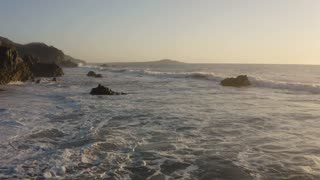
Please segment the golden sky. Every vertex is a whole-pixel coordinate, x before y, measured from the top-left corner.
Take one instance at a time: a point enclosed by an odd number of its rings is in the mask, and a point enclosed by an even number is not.
[[[4,24],[0,31],[1,35],[20,43],[26,43],[36,41],[44,42],[62,49],[67,53],[77,58],[84,59],[90,62],[125,61],[147,61],[167,58],[196,63],[261,63],[284,64],[320,64],[320,1],[316,0],[150,0],[89,0],[70,1],[60,0],[53,1],[31,0],[27,1],[13,0],[3,0],[0,6],[0,22]]]

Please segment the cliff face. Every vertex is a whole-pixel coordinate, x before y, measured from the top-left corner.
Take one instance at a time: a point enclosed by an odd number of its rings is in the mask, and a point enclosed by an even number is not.
[[[0,46],[0,84],[6,84],[10,82],[19,81],[24,81],[31,80],[35,77],[54,77],[63,75],[63,71],[59,66],[54,63],[39,63],[40,59],[31,55],[25,55],[22,59],[19,55],[18,51],[13,47]]]
[[[84,63],[86,62],[80,60],[80,61],[73,58],[64,54],[63,51],[60,50],[52,46],[49,46],[43,43],[32,43],[26,44],[24,45],[13,42],[10,40],[6,38],[0,37],[0,46],[2,45],[3,46],[12,47],[16,48],[19,53],[22,57],[26,55],[32,55],[36,57],[39,57],[40,62],[43,63],[55,63],[63,67],[75,67],[77,66],[79,62]]]
[[[33,75],[30,68],[30,63],[25,61],[20,57],[19,56],[17,51],[11,48],[7,47],[1,47],[0,45],[0,84],[6,84],[12,81],[26,81],[32,79]]]

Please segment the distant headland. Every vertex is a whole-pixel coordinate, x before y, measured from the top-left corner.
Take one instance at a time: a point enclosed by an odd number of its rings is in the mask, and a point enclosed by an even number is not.
[[[160,59],[162,60],[153,61],[137,62],[111,62],[101,63],[97,63],[100,64],[101,66],[118,65],[171,65],[186,64],[186,63],[175,60],[167,59]]]

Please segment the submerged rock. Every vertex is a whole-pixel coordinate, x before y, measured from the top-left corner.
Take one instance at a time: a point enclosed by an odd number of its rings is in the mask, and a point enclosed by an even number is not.
[[[63,75],[64,74],[62,68],[56,64],[52,63],[53,64],[38,63],[34,65],[33,65],[31,69],[35,77],[58,77]]]
[[[8,47],[0,46],[0,84],[6,84],[12,81],[26,81],[32,79],[33,75],[33,74],[30,69],[30,66],[31,62],[27,62],[22,59],[19,55],[16,49]]]
[[[99,84],[98,87],[94,88],[93,87],[90,93],[92,95],[125,95],[126,93],[112,91],[112,90]]]
[[[251,84],[247,76],[248,75],[241,75],[235,78],[227,78],[223,80],[222,80],[220,84],[223,86],[230,86],[239,87],[246,86],[250,86]]]

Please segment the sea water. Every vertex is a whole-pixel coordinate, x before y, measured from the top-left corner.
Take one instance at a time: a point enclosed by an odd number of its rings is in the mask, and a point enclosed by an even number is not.
[[[0,98],[0,179],[36,178],[97,179],[148,179],[152,180],[181,179],[320,179],[320,66],[294,65],[241,65],[179,64],[158,66],[146,65],[120,65],[102,68],[98,66],[86,66],[75,68],[64,69],[65,75],[54,82],[49,79],[42,79],[40,84],[27,83],[14,83],[1,87]],[[218,84],[224,78],[242,74],[248,75],[253,86],[240,88],[223,87]],[[96,87],[99,83],[114,90],[129,93],[122,96],[93,96],[89,94],[91,88]],[[103,78],[86,77],[86,73],[91,70],[101,74]]]

